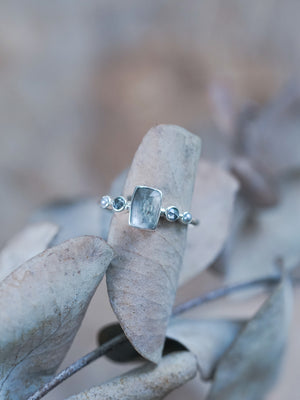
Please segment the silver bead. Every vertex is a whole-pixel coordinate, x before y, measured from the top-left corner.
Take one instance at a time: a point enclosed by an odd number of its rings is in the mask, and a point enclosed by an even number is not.
[[[100,204],[103,209],[107,208],[112,204],[112,200],[111,200],[110,196],[105,195],[105,196],[102,197],[100,201]]]
[[[184,212],[181,219],[184,224],[188,224],[191,223],[192,219],[192,214],[188,212]]]

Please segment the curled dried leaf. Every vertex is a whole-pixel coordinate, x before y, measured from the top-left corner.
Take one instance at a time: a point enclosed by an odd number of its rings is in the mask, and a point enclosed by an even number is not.
[[[70,397],[68,400],[96,400],[100,399],[129,400],[160,400],[173,390],[181,386],[196,376],[197,368],[195,357],[190,353],[185,351],[170,354],[162,358],[161,362],[156,367],[152,364],[148,363],[141,367],[137,368],[98,387],[95,387],[76,395]]]
[[[156,231],[152,232],[141,230],[128,226],[128,216],[122,213],[114,215],[111,225],[108,240],[118,255],[107,271],[107,284],[109,297],[114,310],[126,335],[138,352],[146,358],[154,362],[158,362],[161,356],[167,325],[172,311],[186,240],[187,227],[178,223],[160,222]],[[192,196],[195,177],[200,151],[200,141],[198,137],[180,127],[168,125],[161,125],[151,129],[145,137],[136,153],[126,181],[123,193],[126,197],[132,195],[135,185],[144,185],[160,189],[163,194],[163,208],[174,204],[181,210],[189,210]]]
[[[200,161],[196,177],[195,188],[192,203],[192,211],[200,220],[200,225],[194,227],[190,227],[188,233],[186,251],[184,257],[184,264],[180,278],[180,284],[187,282],[206,268],[210,266],[219,254],[224,246],[229,232],[235,197],[239,186],[235,178],[225,171],[209,162],[204,161]]]
[[[259,207],[267,207],[274,206],[278,201],[278,195],[274,183],[268,175],[262,173],[254,166],[252,161],[248,158],[244,157],[234,157],[231,163],[231,172],[236,176],[239,181],[241,185],[241,191],[244,196],[250,204]]]
[[[178,342],[196,356],[199,370],[203,379],[210,379],[218,361],[219,361],[225,352],[235,339],[245,323],[241,321],[221,320],[197,320],[174,318],[170,322],[167,332],[167,337]]]
[[[59,229],[57,225],[49,222],[41,222],[27,226],[23,230],[10,240],[0,254],[0,282],[7,276],[23,263],[34,256],[45,250],[56,235]]]
[[[48,380],[57,369],[69,348],[80,325],[88,305],[94,292],[101,280],[113,256],[113,251],[106,243],[99,238],[86,236],[72,239],[45,251],[23,264],[0,283],[0,388],[1,398],[13,400],[20,400],[28,398],[41,384]]]
[[[279,187],[280,189],[280,201],[277,206],[266,210],[259,210],[250,218],[243,218],[236,227],[233,240],[231,245],[231,249],[226,261],[230,267],[228,269],[228,281],[233,282],[261,277],[267,275],[277,273],[277,267],[276,260],[281,259],[285,267],[289,269],[298,263],[300,258],[299,238],[300,234],[300,177],[296,175],[284,180]]]
[[[285,277],[252,319],[248,321],[217,366],[213,383],[207,400],[253,400],[264,399],[267,392],[274,382],[278,372],[281,362],[283,353],[286,345],[291,314],[291,301],[292,291],[290,283]]]
[[[97,203],[97,198],[83,198],[72,200],[63,200],[54,202],[44,206],[37,210],[31,217],[31,221],[35,222],[44,221],[49,221],[59,226],[60,228],[59,232],[51,243],[52,246],[59,244],[66,240],[76,237],[87,235],[99,236],[101,231],[101,209]]]
[[[248,126],[244,135],[245,141],[244,145],[246,153],[253,161],[255,165],[259,166],[263,169],[270,172],[274,175],[276,175],[293,170],[299,170],[300,166],[300,89],[299,83],[293,83],[285,88],[272,103],[262,110],[259,117]]]

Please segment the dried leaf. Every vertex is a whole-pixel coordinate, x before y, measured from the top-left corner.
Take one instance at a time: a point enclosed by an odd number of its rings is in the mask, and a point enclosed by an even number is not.
[[[131,343],[127,339],[119,345],[113,348],[104,355],[111,360],[120,363],[126,363],[136,361],[140,361],[144,358],[135,350]],[[119,323],[112,323],[105,326],[99,330],[98,337],[98,344],[101,345],[111,340],[117,336],[123,333],[123,331]],[[178,342],[172,339],[166,338],[164,347],[163,351],[163,355],[166,355],[172,352],[186,350],[186,347]]]
[[[185,248],[187,227],[181,224],[161,221],[156,231],[152,232],[141,230],[128,226],[128,216],[121,213],[114,215],[111,225],[108,240],[118,255],[108,270],[107,275],[108,292],[112,306],[126,335],[138,352],[146,358],[154,362],[159,362],[165,338],[165,334],[175,296],[182,259]],[[160,125],[150,130],[143,140],[135,155],[132,165],[129,171],[124,190],[124,196],[132,195],[135,185],[144,185],[161,189],[163,193],[163,208],[174,204],[181,210],[189,210],[191,201],[196,171],[200,150],[200,142],[199,138],[180,127],[168,125]]]
[[[234,157],[231,163],[231,172],[236,176],[239,181],[241,185],[241,192],[246,200],[253,206],[258,207],[268,207],[276,205],[278,201],[278,196],[276,188],[274,183],[267,175],[262,173],[258,170],[250,159],[245,157]]]
[[[177,341],[197,357],[198,367],[203,379],[210,379],[217,363],[221,358],[225,352],[235,339],[244,324],[242,321],[218,320],[197,320],[173,318],[171,320],[167,330],[167,337]]]
[[[62,244],[47,250],[23,264],[0,283],[0,391],[2,399],[19,400],[25,399],[30,395],[44,382],[48,380],[57,369],[69,348],[81,322],[91,298],[102,278],[113,256],[113,251],[106,243],[99,238],[86,236],[70,240]]]
[[[292,292],[290,283],[285,278],[276,288],[257,313],[245,326],[237,338],[221,360],[217,367],[212,387],[207,400],[257,400],[264,399],[264,397],[276,378],[284,351],[288,335],[288,331],[291,315],[291,300]]]
[[[293,176],[281,183],[280,190],[280,195],[281,199],[277,206],[264,210],[257,210],[255,214],[250,218],[242,220],[235,233],[230,253],[227,258],[228,266],[228,281],[234,282],[256,278],[277,272],[276,260],[281,259],[286,268],[291,268],[300,261],[300,249],[299,245],[300,229],[300,176]]]
[[[110,400],[160,400],[173,390],[181,386],[196,376],[197,370],[195,357],[190,353],[185,351],[171,354],[162,358],[161,362],[156,367],[152,364],[148,363],[141,367],[137,368],[98,387],[92,388],[85,392],[70,397],[68,400],[97,400],[101,399]]]
[[[85,235],[99,236],[101,231],[101,215],[102,211],[97,202],[97,198],[90,198],[73,200],[57,201],[43,207],[36,211],[31,218],[31,221],[35,222],[40,221],[50,221],[58,225],[60,228],[59,234],[55,238],[51,244],[52,246],[61,243],[66,240]]]
[[[171,318],[166,334],[166,339],[163,354],[168,354],[175,351],[187,349],[197,357],[198,365],[202,378],[206,380],[210,378],[217,362],[220,360],[224,353],[234,340],[244,324],[244,321],[218,320],[196,320],[176,318]],[[110,359],[117,362],[128,362],[140,360],[141,356],[135,350],[129,341],[126,341],[105,355]],[[99,345],[103,344],[117,336],[123,332],[121,326],[117,323],[113,323],[104,327],[99,331],[98,338]]]
[[[10,240],[0,254],[0,282],[7,276],[23,263],[34,256],[45,250],[56,235],[58,231],[58,226],[48,222],[32,224],[26,227],[19,233],[15,237]]]
[[[180,280],[180,284],[183,284],[198,274],[212,263],[220,253],[224,245],[229,232],[235,196],[238,189],[238,184],[235,178],[225,171],[208,162],[201,161],[198,168],[192,204],[192,212],[200,218],[200,225],[189,228],[188,234],[186,251],[184,257],[184,266],[181,272]]]
[[[280,174],[292,170],[299,170],[300,164],[300,84],[294,83],[287,87],[279,94],[278,98],[263,110],[260,115],[255,121],[248,125],[248,128],[245,133],[245,151],[252,159],[254,163],[269,171],[274,175]]]

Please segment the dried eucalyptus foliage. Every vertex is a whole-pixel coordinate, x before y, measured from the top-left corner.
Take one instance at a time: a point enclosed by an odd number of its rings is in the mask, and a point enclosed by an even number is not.
[[[0,398],[7,400],[26,399],[53,376],[69,348],[79,327],[93,293],[107,270],[108,293],[112,307],[120,324],[104,328],[100,335],[101,342],[108,341],[124,331],[127,339],[107,354],[112,360],[125,362],[144,358],[158,364],[148,363],[114,380],[74,396],[69,399],[162,399],[168,393],[194,377],[198,369],[200,381],[211,381],[210,400],[258,400],[263,398],[276,377],[287,340],[292,307],[290,282],[286,275],[252,319],[246,320],[221,319],[201,320],[172,317],[172,308],[178,284],[183,284],[213,264],[225,247],[229,280],[275,272],[274,264],[279,258],[288,269],[300,262],[298,241],[300,221],[299,199],[298,150],[294,150],[289,163],[278,159],[278,144],[271,146],[267,158],[271,164],[278,162],[271,174],[256,153],[263,141],[268,141],[272,130],[281,141],[282,130],[275,130],[278,112],[288,139],[295,145],[298,139],[297,91],[258,112],[238,127],[231,137],[231,144],[227,143],[227,171],[211,161],[198,161],[200,150],[200,138],[177,126],[161,125],[150,130],[139,147],[129,171],[125,171],[114,184],[112,194],[131,195],[136,184],[160,188],[163,193],[163,206],[175,205],[181,210],[191,210],[202,222],[197,227],[161,222],[154,233],[128,227],[127,214],[115,214],[112,218],[99,209],[94,199],[58,203],[43,208],[33,215],[32,223],[13,239],[0,254]],[[97,235],[101,233],[109,244],[95,236],[80,236],[84,234]],[[292,209],[294,213],[292,222],[288,224]],[[238,194],[238,208],[233,209]],[[236,112],[230,118],[240,118]],[[230,122],[231,129],[238,124]]]
[[[88,305],[95,290],[103,277],[107,267],[113,256],[113,251],[104,241],[96,237],[86,236],[69,240],[57,246],[40,253],[14,269],[7,277],[0,281],[0,391],[2,399],[18,400],[27,399],[42,383],[47,381],[54,374],[67,352],[80,325]],[[22,241],[19,235],[15,242],[15,254],[20,254],[28,240]],[[25,232],[25,238],[29,231],[40,230],[40,226],[29,227]],[[53,234],[53,226],[49,226],[47,238],[50,239],[50,230]],[[12,248],[11,243],[5,252]],[[41,241],[41,245],[45,244],[45,240]]]
[[[122,400],[158,400],[162,399],[173,390],[184,384],[196,376],[197,368],[195,357],[190,353],[185,351],[183,352],[175,352],[162,358],[161,362],[156,366],[152,364],[148,363],[143,366],[133,370],[98,387],[95,387],[87,391],[71,397],[66,400],[94,400],[107,399]]]
[[[212,383],[208,400],[237,400],[242,398],[246,400],[258,400],[262,399],[274,382],[280,369],[284,352],[287,342],[292,310],[292,289],[289,279],[284,275],[281,281],[272,291],[269,297],[250,320],[195,320],[179,318],[172,318],[167,329],[166,337],[173,340],[191,352],[196,358],[201,380],[208,380]],[[112,359],[124,362],[137,359],[136,354],[128,341],[119,348],[119,354],[115,351],[107,355]],[[115,324],[104,329],[105,335],[101,335],[105,341],[119,334],[120,330]],[[170,351],[167,340],[165,346],[165,351]]]

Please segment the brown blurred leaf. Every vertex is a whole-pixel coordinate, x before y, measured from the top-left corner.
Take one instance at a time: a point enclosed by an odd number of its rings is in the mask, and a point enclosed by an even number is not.
[[[225,354],[217,367],[208,400],[260,400],[266,398],[264,397],[276,378],[281,362],[287,340],[292,306],[292,291],[290,283],[287,279],[284,279],[277,287],[256,314],[245,326],[241,331],[239,335]]]
[[[167,337],[177,341],[197,357],[198,367],[203,379],[210,379],[217,363],[235,339],[244,324],[242,321],[218,320],[197,320],[173,318],[171,320],[167,330]]]
[[[172,309],[186,241],[187,227],[179,223],[173,224],[166,221],[160,221],[158,228],[155,232],[144,231],[128,226],[128,216],[121,213],[114,215],[109,232],[108,243],[112,245],[118,256],[111,265],[107,273],[107,280],[108,292],[112,306],[126,335],[138,352],[146,358],[154,362],[158,362],[161,356],[167,325]],[[161,189],[163,193],[163,208],[174,204],[181,210],[190,210],[194,182],[200,150],[200,141],[198,137],[179,127],[170,125],[161,125],[151,129],[145,137],[136,153],[126,181],[124,192],[125,197],[131,195],[136,185],[144,185]]]
[[[248,158],[244,157],[236,157],[232,159],[230,167],[233,174],[239,181],[241,185],[241,192],[249,203],[253,206],[258,207],[267,207],[274,206],[278,201],[278,196],[277,191],[274,184],[271,180],[269,176],[260,172],[254,165],[252,161]]]
[[[259,117],[248,126],[245,132],[245,151],[255,164],[270,172],[274,175],[280,174],[292,170],[299,170],[300,166],[300,86],[298,82],[294,82],[283,90],[273,102],[262,110]]]
[[[160,400],[173,390],[181,386],[196,376],[197,368],[195,357],[190,353],[185,351],[170,354],[162,358],[161,362],[156,367],[152,364],[148,363],[108,382],[71,397],[67,400],[96,400],[103,399],[124,400]]]
[[[45,250],[56,235],[59,229],[58,226],[48,222],[41,222],[27,226],[23,230],[10,240],[0,254],[0,282],[7,276],[23,263],[34,256]]]
[[[23,264],[0,283],[0,388],[1,398],[13,400],[20,400],[25,399],[35,391],[42,383],[46,382],[57,369],[69,348],[80,325],[88,305],[95,290],[102,279],[107,267],[113,256],[113,250],[103,241],[98,237],[85,236],[67,241],[62,244],[47,250]]]
[[[300,238],[300,176],[296,176],[285,178],[280,187],[280,201],[276,207],[263,210],[258,210],[251,216],[240,221],[236,229],[230,251],[227,256],[228,270],[228,281],[234,282],[256,278],[277,272],[276,260],[280,258],[286,268],[291,268],[299,261],[300,257],[299,236]]]
[[[191,226],[188,231],[187,244],[186,251],[184,257],[184,266],[181,272],[180,280],[180,284],[187,282],[206,268],[214,261],[223,248],[229,232],[235,196],[239,186],[235,178],[225,171],[206,161],[200,161],[197,173],[194,193],[192,203],[192,213],[200,219],[200,225],[195,227]]]

